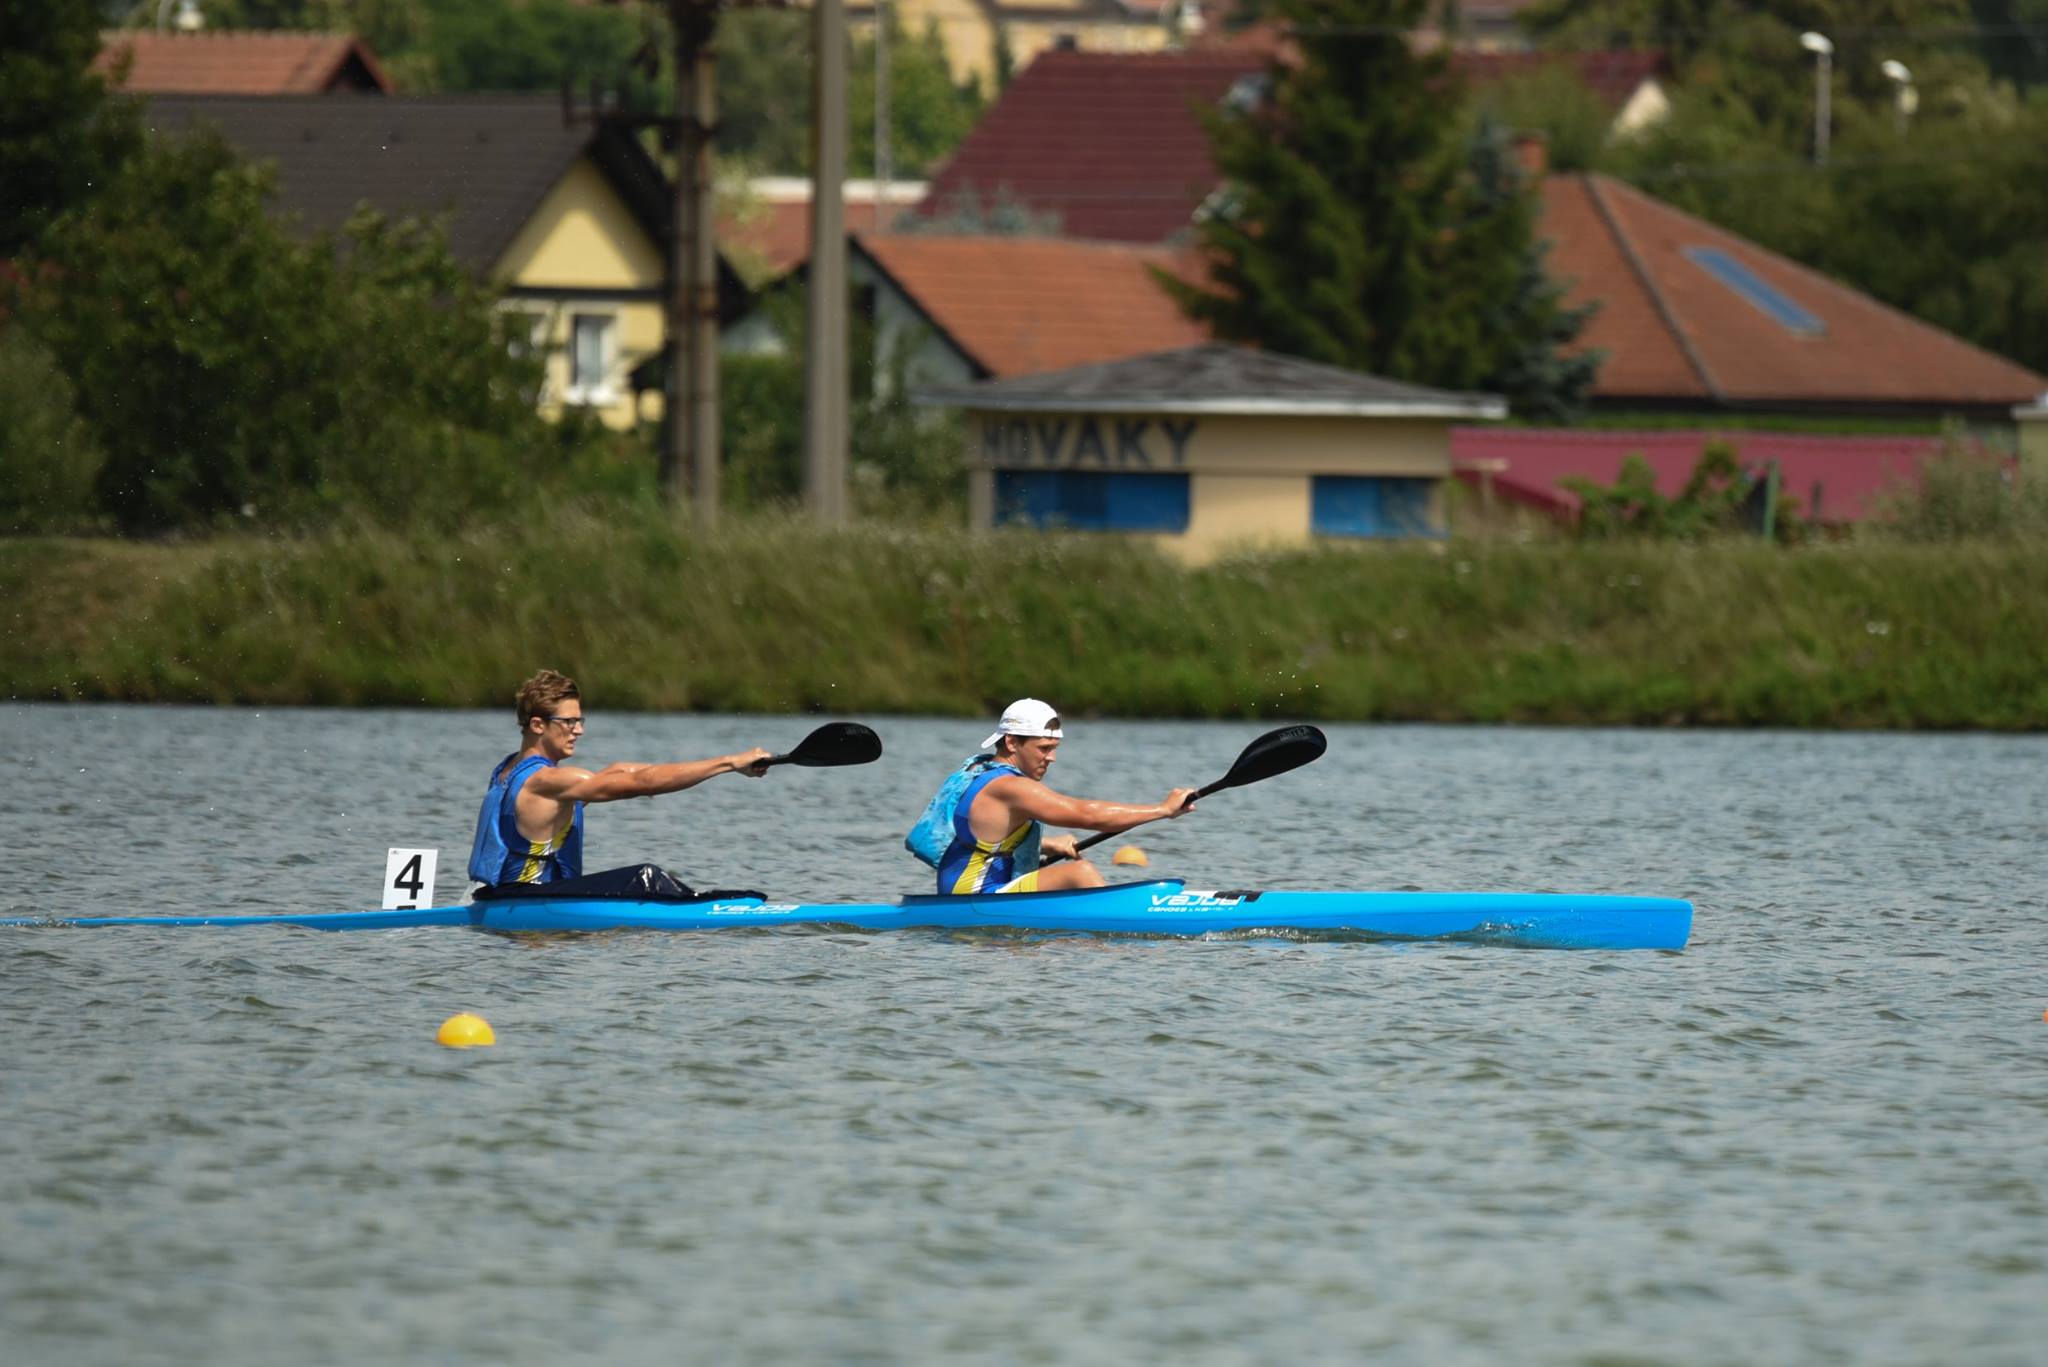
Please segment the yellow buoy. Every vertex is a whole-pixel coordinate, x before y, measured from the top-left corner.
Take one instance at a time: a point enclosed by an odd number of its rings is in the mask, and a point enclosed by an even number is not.
[[[440,1044],[454,1048],[463,1048],[494,1045],[495,1037],[492,1027],[482,1018],[467,1011],[450,1017],[439,1028],[437,1039]]]
[[[1146,854],[1138,847],[1127,845],[1115,850],[1112,861],[1114,865],[1149,866],[1149,860]]]

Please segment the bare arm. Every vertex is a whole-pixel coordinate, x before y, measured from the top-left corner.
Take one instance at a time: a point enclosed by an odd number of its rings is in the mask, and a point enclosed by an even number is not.
[[[1041,783],[1021,777],[1007,777],[990,784],[986,790],[1010,808],[1013,814],[1063,828],[1116,833],[1153,821],[1178,817],[1191,807],[1194,789],[1174,789],[1161,803],[1140,805],[1073,798],[1057,793]]]
[[[537,771],[528,779],[522,792],[555,802],[600,803],[656,795],[684,790],[723,773],[742,772],[755,777],[763,775],[769,752],[758,748],[712,759],[667,763],[616,762],[596,772],[568,766],[555,766]]]

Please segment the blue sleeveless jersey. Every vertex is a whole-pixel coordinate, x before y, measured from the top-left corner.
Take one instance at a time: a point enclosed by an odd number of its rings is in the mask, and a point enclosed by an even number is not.
[[[990,782],[1005,776],[1022,776],[1021,771],[1008,764],[994,763],[976,773],[952,808],[953,839],[937,868],[937,891],[944,896],[997,891],[1020,875],[1037,870],[1042,826],[1037,821],[1026,821],[997,842],[982,841],[974,835],[969,820],[972,804]]]
[[[536,753],[514,765],[510,755],[495,770],[480,809],[469,865],[469,877],[476,882],[492,886],[516,883],[550,883],[582,875],[583,803],[575,804],[572,822],[551,841],[531,841],[519,831],[516,819],[516,797],[525,780],[539,768],[552,767],[554,762]]]

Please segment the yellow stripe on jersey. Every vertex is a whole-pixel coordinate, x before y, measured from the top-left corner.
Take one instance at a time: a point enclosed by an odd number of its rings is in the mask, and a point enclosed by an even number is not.
[[[1013,853],[1030,831],[1031,823],[1026,821],[999,842],[987,842],[976,838],[973,850],[950,891],[954,895],[986,891],[983,885],[991,862],[995,856]]]

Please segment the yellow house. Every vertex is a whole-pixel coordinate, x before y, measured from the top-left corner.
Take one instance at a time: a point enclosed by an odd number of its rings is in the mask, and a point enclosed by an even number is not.
[[[1211,343],[1122,360],[919,392],[917,402],[963,409],[967,424],[971,522],[977,529],[1009,525],[1146,534],[1188,559],[1204,560],[1232,547],[1438,536],[1445,527],[1443,487],[1451,477],[1450,430],[1454,424],[1506,417],[1506,404],[1496,396],[1429,389],[1275,354]]]
[[[391,215],[439,217],[457,258],[503,288],[506,308],[524,315],[528,344],[546,354],[542,410],[586,409],[616,429],[659,418],[667,192],[661,170],[632,134],[568,120],[556,97],[155,97],[146,106],[149,125],[166,133],[211,123],[247,158],[276,166],[279,209],[312,230],[337,228],[362,204]],[[745,289],[720,259],[721,312],[735,316]]]

